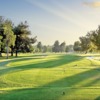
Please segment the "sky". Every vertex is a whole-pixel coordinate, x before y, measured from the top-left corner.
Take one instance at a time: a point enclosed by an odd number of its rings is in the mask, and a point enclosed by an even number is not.
[[[37,36],[37,40],[42,42],[42,44],[47,45],[53,45],[55,41],[55,40],[59,40],[60,43],[64,41],[65,41],[67,45],[72,44],[79,39],[80,36],[85,36],[87,33],[88,32],[92,30],[96,30],[100,24],[100,0],[0,0],[0,16],[3,16],[12,20],[15,24],[15,25],[19,24],[22,20],[22,22],[27,21],[29,25],[29,28],[31,32],[33,37],[36,36]]]

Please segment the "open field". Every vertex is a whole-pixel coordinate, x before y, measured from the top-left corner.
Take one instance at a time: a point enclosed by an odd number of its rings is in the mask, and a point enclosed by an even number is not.
[[[7,60],[3,58],[0,58],[0,100],[100,100],[100,61],[99,59],[100,55],[91,55],[91,56],[87,54],[85,55],[80,55],[62,54],[39,54],[35,55],[21,55],[17,58],[11,58]]]

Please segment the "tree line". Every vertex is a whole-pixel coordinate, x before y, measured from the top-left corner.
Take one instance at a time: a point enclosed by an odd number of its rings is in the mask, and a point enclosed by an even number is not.
[[[9,52],[12,57],[15,53],[16,58],[17,57],[19,52],[23,53],[32,52],[34,53],[39,52],[37,53],[42,52],[42,53],[49,52],[54,52],[56,53],[61,52],[65,52],[72,51],[73,46],[71,45],[67,45],[67,47],[65,42],[62,42],[60,45],[60,43],[57,39],[52,46],[48,45],[47,46],[42,44],[41,42],[38,42],[37,45],[34,46],[33,44],[37,42],[37,36],[33,37],[31,37],[31,33],[32,34],[30,30],[29,31],[29,26],[27,22],[28,21],[22,22],[21,21],[18,25],[14,25],[14,23],[9,19],[3,18],[5,17],[0,16],[0,56],[2,56],[2,53],[6,53],[7,55],[7,59],[9,56]]]
[[[34,48],[35,52],[44,52],[42,53],[49,52],[53,52],[57,53],[61,52],[59,53],[66,52],[72,52],[73,50],[73,45],[66,45],[66,43],[64,42],[60,43],[57,39],[52,46],[48,45],[47,46],[42,44],[42,42],[38,42],[36,46]]]
[[[95,30],[89,32],[84,36],[79,37],[79,41],[75,41],[74,44],[74,49],[75,51],[86,52],[84,53],[91,52],[95,52],[100,51],[100,26],[97,26],[99,27]]]
[[[18,56],[18,52],[26,53],[27,52],[32,52],[34,53],[39,52],[37,53],[42,52],[42,53],[49,52],[53,52],[57,53],[62,52],[71,52],[75,51],[80,52],[86,52],[84,53],[98,51],[100,50],[100,26],[95,30],[89,32],[84,36],[79,37],[79,40],[74,42],[74,45],[66,45],[66,43],[64,42],[60,43],[57,39],[52,46],[48,45],[47,46],[42,44],[42,42],[38,42],[37,45],[34,46],[33,44],[37,42],[37,36],[33,37],[31,37],[31,33],[32,34],[30,30],[29,31],[29,26],[27,22],[28,21],[22,22],[21,22],[17,25],[15,26],[13,22],[11,20],[7,19],[3,18],[5,17],[0,16],[0,56],[2,56],[2,53],[6,53],[7,55],[7,59],[9,55],[10,52],[12,57],[13,56],[14,52],[16,57]]]
[[[7,19],[3,18],[5,17],[0,16],[0,55],[1,57],[3,52],[4,54],[6,51],[7,55],[7,59],[9,55],[9,51],[10,52],[12,57],[15,52],[17,58],[18,54],[18,52],[30,52],[32,47],[32,43],[33,45],[37,40],[36,38],[38,37],[30,37],[31,33],[29,29],[29,24],[28,26],[27,21],[19,23],[16,27],[11,20]]]

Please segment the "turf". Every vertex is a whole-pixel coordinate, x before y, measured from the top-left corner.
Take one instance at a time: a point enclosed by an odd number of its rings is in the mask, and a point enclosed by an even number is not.
[[[4,58],[0,58],[0,100],[100,100],[100,61],[96,59],[100,56],[100,55],[80,55],[62,54],[38,54],[34,55],[30,54],[24,54],[26,55],[21,55],[17,58],[11,58],[7,60]],[[93,59],[88,58],[91,56],[93,56]]]

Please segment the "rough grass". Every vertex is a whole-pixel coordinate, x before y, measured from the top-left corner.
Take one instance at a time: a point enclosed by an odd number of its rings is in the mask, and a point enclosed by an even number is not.
[[[79,55],[59,54],[48,54],[42,55],[44,54],[31,55],[25,54],[27,55],[20,55],[20,57],[16,58],[10,58],[9,60],[3,59],[0,58],[0,100],[100,100],[100,61],[98,60],[96,60],[99,55],[93,55],[94,58],[96,57],[96,59],[87,59],[90,55]]]

